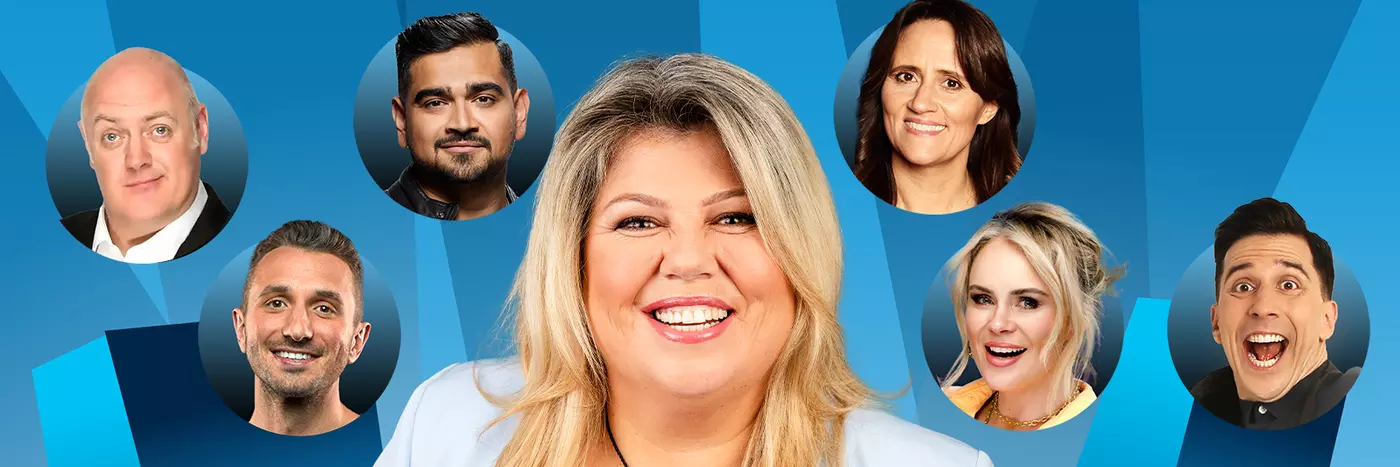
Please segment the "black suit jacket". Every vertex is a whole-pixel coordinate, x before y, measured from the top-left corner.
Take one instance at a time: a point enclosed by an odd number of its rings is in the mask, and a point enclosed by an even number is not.
[[[229,220],[231,213],[219,198],[211,185],[203,183],[208,198],[204,207],[186,240],[180,245],[174,258],[178,258],[188,255],[206,244],[218,234]],[[68,231],[85,246],[91,250],[98,218],[98,209],[91,209],[64,218],[60,221]]]

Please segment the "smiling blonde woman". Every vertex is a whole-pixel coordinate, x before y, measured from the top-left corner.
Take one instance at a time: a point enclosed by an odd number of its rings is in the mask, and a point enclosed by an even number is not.
[[[829,188],[809,140],[787,104],[758,77],[712,56],[688,54],[621,62],[581,99],[561,128],[541,181],[527,252],[516,278],[511,304],[517,357],[454,365],[428,380],[414,393],[378,465],[613,466],[867,466],[882,465],[990,466],[985,453],[871,407],[871,392],[849,368],[836,312],[842,271],[839,228]]]
[[[962,411],[989,425],[1011,430],[1033,430],[1053,427],[1078,415],[1097,399],[1092,388],[1084,381],[1092,372],[1091,355],[1099,339],[1103,297],[1122,274],[1121,268],[1110,268],[1103,263],[1106,252],[1094,233],[1069,211],[1057,205],[1037,202],[1022,204],[994,215],[948,263],[950,290],[963,349],[942,384],[947,395]],[[971,360],[983,377],[965,386],[954,386]]]

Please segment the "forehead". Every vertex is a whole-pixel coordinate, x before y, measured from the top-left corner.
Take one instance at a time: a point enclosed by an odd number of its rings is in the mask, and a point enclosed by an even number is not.
[[[259,289],[268,285],[285,285],[297,290],[311,290],[316,289],[337,291],[345,295],[349,293],[353,287],[353,275],[348,265],[337,257],[328,253],[312,252],[292,247],[279,247],[266,254],[257,265],[250,279],[253,294],[258,293]]]
[[[1020,247],[1003,238],[997,238],[988,242],[978,253],[973,260],[969,273],[971,283],[991,288],[999,292],[1004,292],[1014,289],[1035,287],[1045,291],[1045,285]]]
[[[503,88],[506,87],[504,71],[496,44],[491,42],[483,42],[469,45],[456,47],[445,52],[423,55],[410,64],[409,77],[411,82],[409,88],[414,90],[426,88],[447,87],[464,87],[467,83],[480,82],[495,82]]]
[[[716,191],[740,187],[741,182],[734,168],[727,149],[714,130],[703,130],[683,132],[660,130],[646,130],[623,140],[611,163],[600,191],[600,198],[622,192],[640,192],[655,195],[672,195],[676,197],[708,196]]]
[[[1224,266],[1228,268],[1239,264],[1252,263],[1261,266],[1275,265],[1279,261],[1287,261],[1301,264],[1310,274],[1315,273],[1311,251],[1304,239],[1297,235],[1251,235],[1237,241],[1228,249],[1224,258]]]
[[[159,111],[166,111],[178,117],[188,105],[187,89],[168,73],[155,66],[144,66],[132,64],[119,67],[95,78],[84,99],[91,115],[102,114],[120,119],[129,118],[144,118],[146,114]]]
[[[906,27],[901,32],[894,53],[894,65],[928,63],[951,67],[957,67],[956,35],[951,23],[941,20],[920,20]]]

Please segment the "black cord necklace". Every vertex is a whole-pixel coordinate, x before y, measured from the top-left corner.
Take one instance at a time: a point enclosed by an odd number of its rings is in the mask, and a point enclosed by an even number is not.
[[[613,435],[608,415],[605,409],[605,427],[611,443],[623,467],[628,467],[628,464],[620,450]]]

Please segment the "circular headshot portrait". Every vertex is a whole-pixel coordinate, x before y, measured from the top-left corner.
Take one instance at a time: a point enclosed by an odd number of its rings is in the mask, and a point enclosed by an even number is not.
[[[212,286],[201,313],[198,334],[202,362],[211,386],[232,411],[258,428],[282,435],[307,436],[329,432],[349,424],[373,406],[389,383],[400,352],[400,325],[394,300],[378,272],[360,257],[352,241],[335,229],[321,222],[297,220],[285,224],[226,265]]]
[[[391,200],[418,214],[440,220],[465,220],[487,216],[511,204],[534,183],[550,152],[556,121],[552,94],[542,66],[522,43],[477,13],[458,13],[419,19],[386,44],[372,60],[361,81],[354,109],[354,129],[358,150],[372,178]]]
[[[1065,423],[1091,406],[1108,382],[1120,357],[1124,327],[1122,308],[1112,285],[1126,274],[1125,267],[1111,265],[1110,253],[1091,229],[1070,212],[1057,205],[1037,202],[1021,204],[996,214],[950,259],[926,300],[922,342],[929,367],[952,404],[981,423],[1008,430],[1039,430]]]
[[[63,226],[84,247],[104,257],[129,263],[161,263],[191,254],[212,240],[227,224],[243,195],[248,170],[247,149],[242,128],[229,103],[211,84],[160,51],[131,47],[104,61],[62,107],[51,130],[46,149],[47,182]]]
[[[1194,260],[1178,283],[1169,308],[1168,334],[1171,356],[1184,385],[1201,407],[1231,424],[1250,429],[1272,430],[1292,428],[1311,422],[1332,410],[1345,396],[1360,375],[1369,342],[1369,318],[1367,304],[1355,275],[1335,257],[1325,237],[1309,229],[1303,217],[1288,203],[1265,197],[1238,207],[1216,227],[1213,247]]]
[[[1025,67],[985,13],[961,0],[915,0],[897,11],[889,23],[866,39],[853,53],[839,81],[835,102],[835,123],[839,144],[857,179],[876,197],[903,210],[924,214],[945,214],[963,211],[994,197],[1016,175],[1029,148],[1034,126],[1034,97]]]

